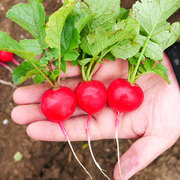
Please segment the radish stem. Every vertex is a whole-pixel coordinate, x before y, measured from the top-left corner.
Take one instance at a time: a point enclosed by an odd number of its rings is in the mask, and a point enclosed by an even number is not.
[[[5,64],[1,62],[0,61],[0,65],[7,69],[8,70],[12,73],[13,71],[10,67]]]
[[[19,66],[21,64],[13,58],[11,61],[16,65]]]
[[[86,126],[86,132],[88,139],[88,144],[91,155],[94,162],[97,167],[105,177],[109,180],[111,179],[104,173],[102,168],[101,168],[99,164],[96,160],[93,153],[91,145],[90,134],[89,124],[91,119],[91,117],[92,116],[88,115],[88,118]]]
[[[0,79],[0,84],[11,86],[11,87],[15,88],[15,85],[10,82],[5,81]]]
[[[80,165],[89,176],[91,180],[92,178],[92,176],[90,174],[82,164],[76,154],[73,148],[69,138],[67,134],[66,130],[64,126],[64,123],[63,122],[59,122],[60,127],[67,140],[71,150],[75,158],[78,162]]]
[[[115,124],[116,132],[116,136],[117,150],[118,161],[118,165],[119,169],[120,177],[122,180],[122,175],[120,163],[120,151],[119,140],[118,136],[119,124],[119,117],[120,113],[118,110],[116,113],[116,120]]]

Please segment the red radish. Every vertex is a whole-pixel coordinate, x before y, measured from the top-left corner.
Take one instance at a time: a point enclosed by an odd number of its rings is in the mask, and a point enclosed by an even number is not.
[[[13,57],[13,53],[5,51],[0,51],[0,60],[6,63],[11,61],[15,63],[13,64],[16,64],[18,67],[19,63],[19,62],[16,61]]]
[[[144,99],[144,94],[141,88],[137,85],[136,84],[132,85],[127,81],[123,79],[117,79],[111,83],[108,89],[108,102],[111,107],[117,111],[121,112],[119,113],[125,112],[125,113],[133,111],[139,108],[139,107],[142,103]]]
[[[79,84],[75,91],[75,96],[76,94],[78,104],[79,106],[80,107],[91,116],[96,113],[100,111],[105,107],[107,100],[107,92],[106,88],[103,83],[102,83],[99,81],[89,81],[87,82],[86,82]]]
[[[60,89],[56,90],[50,89],[45,92],[42,97],[41,103],[41,107],[42,111],[47,118],[51,121],[59,124],[64,134],[75,157],[78,162],[85,171],[89,176],[92,179],[91,175],[89,173],[86,169],[82,164],[78,158],[72,146],[69,138],[65,129],[64,125],[64,121],[68,119],[73,114],[75,110],[77,105],[76,98],[74,92],[70,89],[66,87],[61,87]]]
[[[117,114],[116,123],[115,122],[116,132],[117,151],[118,153],[118,161],[120,176],[122,177],[120,165],[119,142],[118,139],[119,117],[120,113],[125,113],[133,111],[139,108],[141,105],[144,99],[144,94],[142,90],[139,86],[135,84],[133,85],[126,80],[122,79],[115,79],[110,85],[108,89],[108,102],[109,106],[115,110]]]
[[[86,126],[86,131],[88,139],[88,143],[91,155],[96,165],[106,178],[110,179],[103,171],[102,169],[96,160],[93,154],[91,146],[90,133],[89,125],[92,115],[102,110],[105,106],[107,102],[107,90],[103,83],[102,83],[99,81],[88,81],[78,85],[75,91],[75,93],[79,107],[88,113],[88,118]]]

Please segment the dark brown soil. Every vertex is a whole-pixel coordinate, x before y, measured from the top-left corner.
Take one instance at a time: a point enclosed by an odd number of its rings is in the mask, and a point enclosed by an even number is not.
[[[11,120],[10,115],[11,111],[14,106],[12,98],[13,89],[11,87],[0,85],[0,180],[77,180],[84,180],[88,179],[75,160],[72,155],[67,144],[65,143],[39,142],[30,139],[26,134],[26,126],[18,126]],[[180,180],[180,164],[178,148],[180,144],[178,141],[175,146],[174,146],[156,160],[147,168],[139,173],[131,179],[138,180]],[[93,142],[93,149],[100,164],[108,170],[110,176],[112,177],[114,167],[117,160],[116,157],[116,149],[115,142],[111,140],[102,140],[104,141]],[[14,38],[19,40],[24,37],[28,38],[30,35],[22,30],[21,28],[13,23],[5,17],[5,12],[15,4],[21,2],[27,2],[27,0],[0,0],[0,30],[6,31],[9,34]],[[90,171],[93,176],[96,180],[100,180],[104,179],[94,165],[89,155],[89,152],[85,142],[72,143],[76,151],[81,160]],[[45,0],[45,6],[48,14],[56,10],[60,5],[60,1],[52,0]],[[9,72],[0,66],[0,78],[11,82],[11,76]],[[121,140],[121,153],[125,152],[132,143],[132,140]],[[14,163],[13,160],[13,156],[18,151],[23,154],[23,158],[20,162]],[[134,1],[123,0],[122,3],[124,7],[131,7],[131,5]],[[176,21],[180,20],[180,14],[178,11],[175,16],[170,21]],[[3,120],[8,119],[9,121],[8,125],[3,125]],[[11,62],[9,65],[12,67],[14,66]],[[20,61],[22,60],[15,57]]]

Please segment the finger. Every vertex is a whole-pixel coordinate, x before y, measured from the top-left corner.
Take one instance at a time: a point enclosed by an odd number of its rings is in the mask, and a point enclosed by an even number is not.
[[[41,85],[32,85],[18,88],[14,93],[13,96],[14,102],[17,104],[21,104],[23,105],[33,103],[38,103],[42,100],[41,99],[42,94],[50,88],[52,87],[48,84],[43,84]]]
[[[40,104],[33,104],[29,105],[24,105],[18,106],[14,108],[11,114],[12,120],[18,124],[22,125],[27,124],[29,124],[38,121],[42,121],[47,120],[47,119],[42,112]],[[85,115],[85,112],[80,109],[81,108],[76,108],[76,110],[73,115],[72,117],[78,116]]]
[[[42,94],[50,88],[52,87],[48,84],[43,84],[41,85],[32,85],[18,88],[14,93],[13,96],[13,98],[16,104],[22,105],[38,103],[41,101]],[[65,80],[61,81],[61,86],[65,86],[71,88],[73,91],[77,85],[78,85],[81,80],[82,79],[67,79],[69,80]]]
[[[74,66],[70,63],[72,62],[67,62],[66,73],[64,74],[65,73],[61,73],[61,78],[73,77],[77,76],[81,76],[81,74],[79,66]]]
[[[168,143],[167,140],[167,139],[161,137],[153,136],[146,136],[148,137],[143,137],[136,141],[124,155],[122,156],[120,162],[121,160],[122,178],[124,180],[126,180],[130,178],[139,171],[146,167],[147,166],[156,158],[171,146],[173,145],[172,143]],[[119,175],[119,169],[117,164],[114,171],[114,176],[115,180],[121,180],[120,176]]]
[[[109,108],[105,108],[103,112],[98,114],[105,114],[102,116],[97,114],[93,119],[92,117],[90,124],[91,140],[110,139],[114,139],[115,137],[115,115],[113,111]],[[36,139],[44,141],[64,141],[66,140],[60,129],[59,125],[56,123],[42,121],[38,121],[38,122],[33,123],[28,126],[27,131],[28,135],[34,139]],[[88,139],[86,139],[86,135],[85,126],[86,128],[87,115],[83,116],[78,116],[65,121],[65,126],[71,140],[72,141],[83,141]],[[127,119],[122,119],[120,127],[119,136],[121,138],[137,138],[137,134],[134,133],[133,129],[131,129],[131,121]],[[99,117],[99,120],[94,118]]]
[[[27,134],[32,138],[37,140],[46,141],[66,141],[66,139],[59,126],[57,123],[55,123],[48,121],[39,121],[29,125],[27,128]],[[71,141],[79,141],[86,140],[85,124],[88,117],[86,116],[78,116],[80,117],[75,117],[70,119],[65,122],[65,127],[68,135]],[[91,123],[90,128],[93,129],[93,137],[97,137],[97,139],[100,139],[101,137],[95,122],[93,120],[93,123]]]
[[[125,78],[126,80],[127,76],[127,72],[128,66],[127,68],[128,64],[127,61],[125,61],[117,59],[116,61],[105,60],[105,61],[101,67],[101,68],[98,69],[93,78],[94,79],[98,79],[104,83],[104,84],[108,85],[114,80],[118,78]]]

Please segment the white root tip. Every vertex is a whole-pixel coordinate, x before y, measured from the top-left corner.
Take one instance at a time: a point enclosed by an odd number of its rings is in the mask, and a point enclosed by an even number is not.
[[[117,150],[118,161],[118,165],[120,176],[121,180],[122,179],[122,175],[120,161],[120,150],[119,143],[118,134],[118,130],[116,130],[116,136]]]
[[[122,174],[120,162],[120,151],[119,140],[118,136],[119,124],[119,114],[121,113],[117,112],[116,121],[116,126],[115,124],[116,128],[116,133],[115,138],[116,136],[117,151],[118,161],[118,165],[120,177],[122,180]]]
[[[90,174],[80,161],[75,152],[73,148],[70,140],[68,136],[63,123],[61,121],[59,124],[61,129],[62,129],[63,132],[66,138],[70,148],[75,158],[79,164],[84,170],[90,178],[91,180],[92,178],[92,176]]]
[[[15,87],[15,85],[10,82],[5,81],[0,79],[0,84],[1,84],[13,87],[14,89]]]
[[[109,180],[112,180],[104,173],[105,169],[104,171],[96,160],[93,153],[91,145],[90,134],[89,126],[90,120],[91,117],[89,116],[87,121],[86,130],[87,135],[88,139],[88,144],[90,152],[91,155],[94,162],[96,166],[105,177]]]

